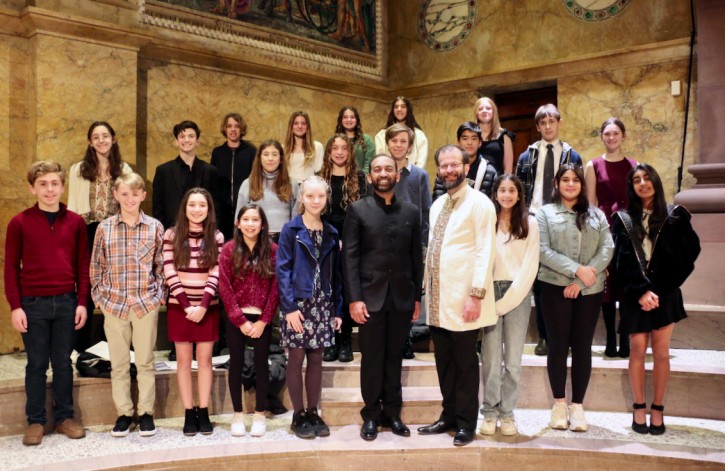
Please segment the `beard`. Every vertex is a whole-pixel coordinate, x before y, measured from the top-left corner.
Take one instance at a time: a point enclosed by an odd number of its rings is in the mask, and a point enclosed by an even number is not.
[[[452,180],[443,179],[444,187],[448,190],[453,189],[458,187],[465,181],[466,177],[463,171],[461,171],[457,176],[455,180],[451,181]]]
[[[371,182],[371,185],[375,191],[382,192],[388,192],[393,190],[396,184],[395,178],[386,179],[381,185],[380,179],[376,179]]]

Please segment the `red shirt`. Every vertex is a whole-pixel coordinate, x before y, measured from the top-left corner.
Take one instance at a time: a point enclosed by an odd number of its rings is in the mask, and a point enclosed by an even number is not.
[[[6,239],[4,277],[5,275],[5,294],[12,310],[21,308],[21,296],[51,296],[74,292],[78,294],[78,305],[86,307],[90,289],[89,276],[89,251],[86,225],[82,217],[66,209],[65,205],[61,203],[59,213],[52,226],[37,204],[14,216],[8,224]]]

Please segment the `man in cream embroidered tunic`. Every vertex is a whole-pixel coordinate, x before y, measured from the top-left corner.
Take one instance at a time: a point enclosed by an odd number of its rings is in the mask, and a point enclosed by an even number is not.
[[[457,429],[454,445],[464,445],[473,440],[478,412],[479,367],[476,346],[479,328],[496,323],[492,273],[494,254],[496,213],[493,204],[485,195],[470,188],[465,177],[469,168],[469,156],[459,146],[447,145],[438,150],[436,157],[439,174],[447,189],[447,194],[435,200],[430,212],[430,238],[428,246],[425,281],[428,322],[435,347],[435,357],[443,401],[443,412],[438,422],[420,429],[420,433],[440,433],[448,429]]]

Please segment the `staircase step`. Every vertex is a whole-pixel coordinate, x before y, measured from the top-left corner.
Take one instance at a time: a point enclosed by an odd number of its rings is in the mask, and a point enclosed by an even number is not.
[[[323,388],[322,395],[322,417],[330,425],[362,424],[360,413],[363,403],[362,396],[359,388]],[[438,387],[426,387],[417,386],[403,388],[403,408],[401,412],[401,418],[405,423],[418,424],[431,423],[439,418],[441,410],[441,395]]]

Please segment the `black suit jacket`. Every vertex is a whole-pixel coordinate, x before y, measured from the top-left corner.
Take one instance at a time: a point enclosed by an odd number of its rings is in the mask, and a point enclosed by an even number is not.
[[[383,307],[388,290],[390,289],[396,309],[400,311],[412,311],[421,297],[423,268],[420,220],[419,209],[412,204],[393,200],[393,204],[387,206],[384,200],[377,195],[373,194],[351,204],[347,210],[342,239],[345,301],[349,303],[359,301],[365,302],[368,312],[380,311]]]
[[[216,168],[210,164],[196,157],[192,165],[189,185],[185,186],[186,175],[189,167],[178,155],[177,158],[157,166],[153,181],[152,211],[153,217],[160,221],[165,229],[175,225],[182,198],[189,189],[196,187],[203,188],[211,192],[218,221],[218,181]]]

